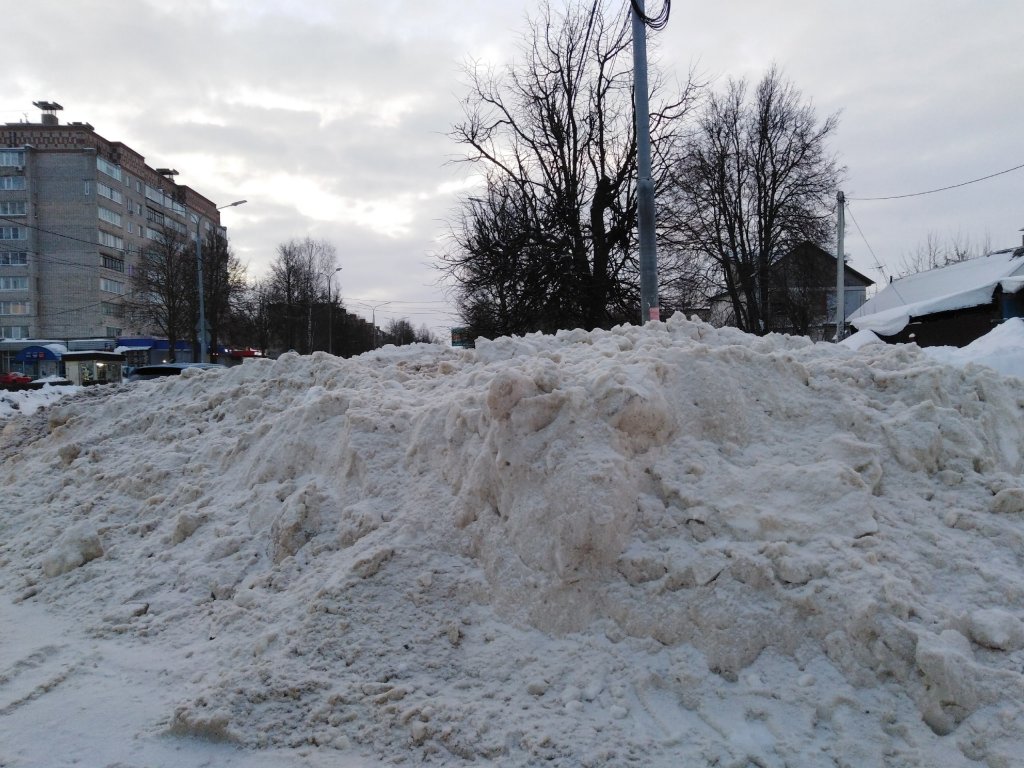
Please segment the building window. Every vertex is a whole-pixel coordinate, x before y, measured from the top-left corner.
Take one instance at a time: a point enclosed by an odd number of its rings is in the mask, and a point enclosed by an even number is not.
[[[106,329],[106,334],[105,334],[107,338],[117,338],[121,336],[123,332],[123,329],[119,327],[111,327],[107,326]]]
[[[119,250],[124,250],[124,243],[123,238],[113,235],[102,230],[98,230],[98,241],[100,245],[102,245]]]
[[[120,168],[101,157],[97,157],[97,168],[106,175],[118,181],[122,181],[122,172]]]
[[[117,203],[123,203],[123,193],[101,182],[97,182],[96,187],[98,194]]]
[[[31,314],[31,306],[29,301],[0,301],[0,315],[5,316],[25,316]]]
[[[20,175],[13,175],[9,176],[0,176],[0,190],[26,190],[26,180],[24,176]]]
[[[25,154],[24,150],[2,150],[0,153],[0,166],[13,167],[24,167],[25,163]]]
[[[124,309],[123,305],[110,302],[102,302],[102,309],[104,316],[120,318],[124,313]]]
[[[119,272],[124,272],[124,260],[109,256],[104,254],[102,257],[102,265],[104,268]]]
[[[0,203],[0,215],[5,216],[23,216],[27,214],[27,201],[4,201]]]
[[[98,215],[100,219],[116,226],[122,226],[122,218],[120,214],[100,206],[98,209]]]
[[[26,240],[28,231],[26,227],[20,227],[2,226],[0,229],[0,240]]]
[[[100,289],[105,292],[121,295],[125,295],[125,284],[121,282],[104,278],[100,278]]]
[[[29,326],[23,325],[16,326],[0,326],[0,338],[7,340],[19,340],[29,338]]]
[[[28,253],[24,252],[6,251],[0,250],[0,266],[27,266],[28,262]]]
[[[153,240],[161,240],[163,236],[162,233],[154,229],[146,227],[146,238]]]
[[[6,277],[0,276],[0,291],[27,291],[29,288],[29,279],[27,276],[13,277]]]

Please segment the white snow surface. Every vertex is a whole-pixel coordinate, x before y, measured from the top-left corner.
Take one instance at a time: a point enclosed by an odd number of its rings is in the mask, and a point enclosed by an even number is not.
[[[991,302],[995,288],[1002,283],[1013,292],[1019,289],[1018,281],[1012,277],[1024,271],[1024,260],[1017,254],[1019,249],[1004,249],[984,256],[913,274],[890,283],[850,315],[849,322],[859,330],[869,330],[885,336],[896,334],[903,330],[912,318],[940,312],[973,307]]]
[[[1024,483],[1022,471],[1024,383],[981,365],[952,366],[910,345],[849,348],[782,336],[759,338],[676,318],[647,326],[480,342],[476,351],[424,346],[387,349],[349,360],[291,354],[230,369],[84,391],[56,405],[0,421],[0,766],[201,766],[549,765],[554,766],[1016,766],[1024,752]]]
[[[0,420],[4,419],[19,413],[24,414],[31,414],[41,408],[59,401],[70,395],[81,391],[81,387],[74,385],[57,385],[45,384],[42,388],[30,390],[10,390],[0,389]]]
[[[1012,318],[1004,321],[987,334],[962,348],[947,346],[928,347],[923,350],[928,357],[953,365],[965,366],[971,364],[984,365],[995,369],[1006,375],[1024,379],[1024,318]]]

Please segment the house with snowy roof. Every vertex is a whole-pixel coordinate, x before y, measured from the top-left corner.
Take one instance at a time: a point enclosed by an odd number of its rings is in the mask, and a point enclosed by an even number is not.
[[[770,316],[770,330],[791,335],[807,336],[815,340],[831,339],[835,336],[837,276],[836,257],[816,244],[804,241],[774,260],[769,267],[767,278],[767,311]],[[867,289],[874,284],[872,280],[847,264],[844,270],[844,316],[848,317],[865,302]],[[701,317],[715,325],[737,325],[735,303],[731,294],[724,292],[709,298],[709,308]],[[735,300],[745,307],[744,296],[738,295]]]
[[[986,334],[1006,319],[1024,316],[1024,247],[996,251],[983,256],[918,273],[893,281],[864,304],[847,319],[857,330],[870,330],[887,342],[896,343],[916,342],[921,347],[942,345],[962,347]]]

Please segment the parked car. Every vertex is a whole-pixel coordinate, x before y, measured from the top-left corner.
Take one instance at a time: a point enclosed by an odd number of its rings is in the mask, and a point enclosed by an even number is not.
[[[183,363],[166,363],[137,366],[125,380],[130,381],[146,380],[170,376],[180,375],[184,370],[191,369],[209,370],[214,369],[224,369],[228,366],[211,363],[187,362]]]
[[[32,377],[16,371],[10,371],[12,372],[0,373],[0,385],[5,384],[27,384],[32,381]]]

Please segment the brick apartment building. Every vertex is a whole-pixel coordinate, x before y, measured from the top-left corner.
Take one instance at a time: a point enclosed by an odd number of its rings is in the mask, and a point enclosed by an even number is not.
[[[56,113],[63,107],[51,102],[34,102],[42,111],[40,123],[5,123],[0,132],[0,343],[28,339],[106,339],[149,334],[153,329],[130,327],[122,306],[141,252],[168,226],[194,238],[197,213],[206,228],[221,227],[217,205],[188,187],[173,182],[174,171],[150,168],[142,155],[124,144],[102,138],[88,123],[61,124]]]

